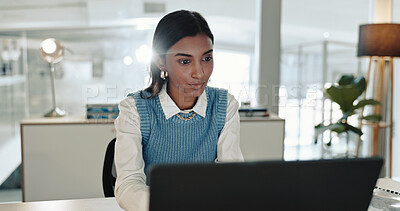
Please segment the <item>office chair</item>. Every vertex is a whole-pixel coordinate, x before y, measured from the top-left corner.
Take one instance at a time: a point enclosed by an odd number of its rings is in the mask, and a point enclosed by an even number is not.
[[[116,179],[116,174],[114,162],[114,156],[116,137],[109,142],[109,143],[106,150],[104,161],[102,177],[103,190],[105,198],[106,197],[114,197],[114,190]]]

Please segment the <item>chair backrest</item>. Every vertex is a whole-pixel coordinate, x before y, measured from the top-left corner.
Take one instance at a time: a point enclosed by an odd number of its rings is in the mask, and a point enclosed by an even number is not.
[[[114,156],[116,137],[109,142],[109,143],[106,150],[104,161],[102,179],[104,196],[107,197],[114,197],[114,190],[116,178],[116,175],[114,161]]]

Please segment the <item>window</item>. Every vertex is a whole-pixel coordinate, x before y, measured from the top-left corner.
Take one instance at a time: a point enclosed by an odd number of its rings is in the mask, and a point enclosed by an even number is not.
[[[238,101],[243,101],[248,100],[249,96],[249,92],[250,60],[250,55],[243,52],[236,51],[220,50],[214,50],[214,70],[211,77],[210,85],[217,87],[228,89],[231,94],[233,94]]]

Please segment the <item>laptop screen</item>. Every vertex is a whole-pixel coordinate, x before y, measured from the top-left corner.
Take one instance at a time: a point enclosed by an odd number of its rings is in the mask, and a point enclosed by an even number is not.
[[[292,210],[367,210],[372,196],[373,190],[383,162],[382,158],[358,158],[356,159],[344,159],[301,161],[273,161],[241,163],[172,165],[155,166],[150,172],[150,211],[167,210]]]

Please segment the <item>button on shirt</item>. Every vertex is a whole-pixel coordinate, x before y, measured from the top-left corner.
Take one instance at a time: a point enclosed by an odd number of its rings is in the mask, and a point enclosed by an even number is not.
[[[148,210],[149,200],[149,188],[146,184],[146,177],[144,173],[144,161],[142,155],[142,138],[140,128],[140,117],[133,97],[128,97],[120,102],[119,107],[120,112],[118,117],[115,122],[117,140],[115,148],[115,162],[117,173],[117,178],[115,188],[115,195],[118,203],[124,210]],[[239,104],[232,94],[228,94],[228,100],[225,124],[218,139],[217,150],[217,157],[215,162],[235,162],[244,160],[240,148],[240,120],[238,112]],[[165,84],[158,95],[162,109],[165,115],[166,119],[168,119],[179,113],[188,113],[194,111],[198,115],[205,117],[207,105],[207,97],[205,91],[200,95],[195,105],[192,109],[180,110],[176,104],[166,92],[166,86]]]

